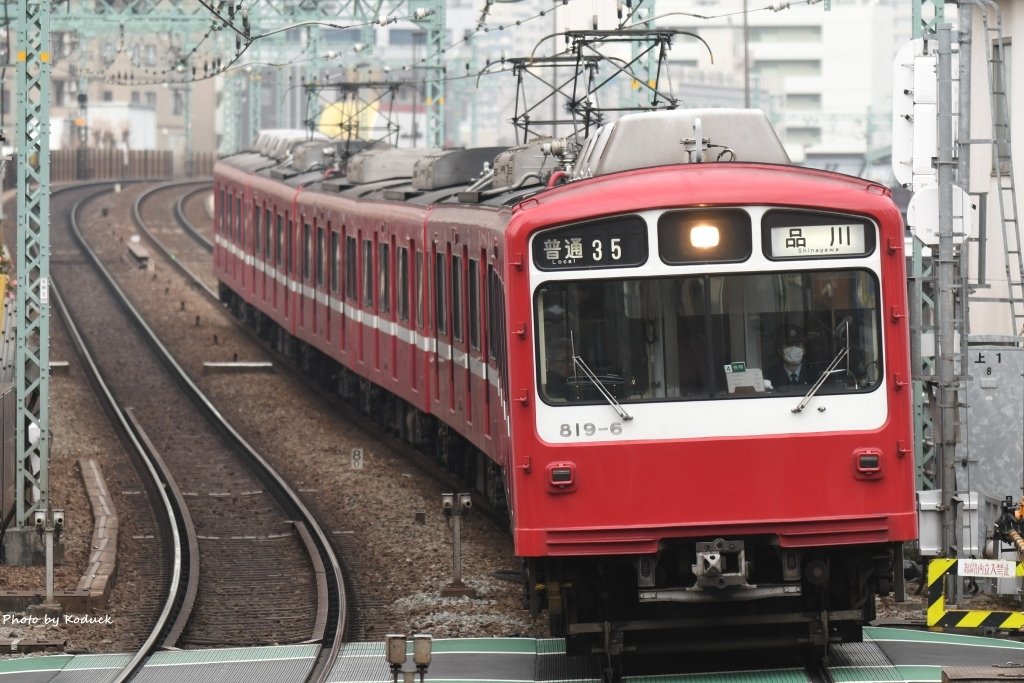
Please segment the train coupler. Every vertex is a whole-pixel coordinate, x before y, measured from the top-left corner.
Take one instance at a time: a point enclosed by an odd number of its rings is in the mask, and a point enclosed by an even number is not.
[[[691,567],[696,579],[696,586],[702,588],[724,588],[732,586],[748,586],[749,566],[746,561],[743,541],[718,538],[712,541],[704,541],[696,543],[696,563]]]

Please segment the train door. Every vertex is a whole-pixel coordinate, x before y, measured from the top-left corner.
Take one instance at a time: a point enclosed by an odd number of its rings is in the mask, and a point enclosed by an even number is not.
[[[224,218],[225,206],[225,192],[223,187],[218,187],[214,195],[215,199],[214,214],[214,229],[215,241],[214,262],[216,273],[223,273],[224,256],[223,233],[225,222]]]
[[[262,207],[253,195],[251,209],[253,232],[252,261],[252,288],[254,300],[260,303],[264,301],[265,283],[262,272],[263,268],[262,252],[263,246],[262,236],[263,232],[262,215]]]
[[[288,294],[288,283],[285,279],[285,217],[280,213],[274,211],[274,237],[273,258],[274,262],[273,273],[273,310],[284,322],[284,317],[286,308],[285,304]]]
[[[393,379],[398,381],[401,373],[406,379],[405,385],[414,388],[416,379],[412,365],[414,356],[410,349],[415,349],[415,345],[410,343],[414,338],[410,321],[410,310],[409,243],[404,241],[400,243],[395,241],[395,277],[396,315],[397,323],[395,329],[393,368]]]
[[[452,330],[452,361],[450,365],[451,397],[450,409],[472,418],[468,404],[469,395],[466,390],[466,384],[469,365],[466,340],[465,292],[466,288],[465,257],[465,246],[461,250],[455,249],[451,259],[451,308]]]
[[[224,197],[222,230],[224,253],[224,261],[223,266],[228,279],[232,284],[233,287],[237,287],[235,267],[235,255],[233,252],[234,239],[233,232],[234,228],[233,215],[234,196],[232,192],[229,188],[225,193]]]
[[[397,303],[396,299],[400,286],[398,282],[397,251],[397,242],[395,234],[391,234],[387,242],[381,244],[381,248],[385,250],[385,254],[380,257],[380,268],[385,271],[380,277],[381,288],[385,290],[380,299],[387,304],[386,316],[388,320],[383,337],[384,347],[384,366],[390,370],[390,376],[392,380],[397,379],[398,373],[397,350]]]
[[[478,322],[480,330],[480,389],[482,414],[479,419],[482,424],[484,437],[488,437],[495,433],[490,424],[490,342],[490,332],[487,328],[486,322],[490,319],[490,296],[489,281],[484,273],[484,268],[480,267],[480,289],[483,294],[480,298],[480,303],[478,307],[480,318]],[[487,263],[487,249],[480,249],[480,264]]]
[[[244,257],[246,253],[243,227],[242,202],[241,189],[235,199],[235,208],[234,212],[235,226],[235,242],[237,258],[235,259],[236,269],[236,278],[240,284],[240,290],[244,296],[245,290],[245,262]]]
[[[231,250],[233,239],[232,233],[233,227],[233,196],[229,188],[223,195],[222,214],[222,223],[221,223],[224,258],[223,263],[223,269],[228,279],[235,287],[234,276],[234,259]]]
[[[335,243],[330,221],[328,221],[326,227],[320,226],[318,230],[317,243],[317,279],[322,305],[319,310],[318,325],[318,332],[323,338],[326,349],[330,350],[330,345],[334,337],[332,325],[332,298],[335,294],[336,274],[331,264],[334,255]],[[328,239],[332,240],[328,246]]]
[[[283,314],[286,321],[289,331],[293,331],[293,324],[291,320],[291,311],[293,310],[292,299],[292,295],[291,278],[293,270],[292,258],[293,246],[293,222],[290,215],[286,210],[284,225],[283,256],[283,260],[281,273],[283,277]]]
[[[387,372],[393,365],[390,361],[390,351],[393,328],[391,321],[391,250],[390,245],[385,234],[381,231],[378,235],[379,240],[376,244],[377,252],[377,323],[375,327],[375,348],[376,352],[375,365],[376,370],[383,373]]]
[[[411,342],[411,360],[410,367],[414,385],[420,387],[426,382],[420,383],[421,376],[420,369],[425,367],[421,353],[425,355],[430,351],[421,349],[419,340],[427,338],[425,308],[424,302],[426,289],[424,281],[425,273],[423,251],[416,248],[415,241],[410,241],[410,247],[414,255],[413,280],[413,295],[412,316],[414,320],[414,324],[410,326],[413,332]]]
[[[306,224],[309,230],[306,248],[308,252],[306,285],[304,295],[304,308],[307,314],[305,321],[309,336],[314,343],[318,343],[322,332],[322,327],[319,323],[322,307],[320,300],[320,293],[323,283],[321,263],[322,257],[322,233],[323,229],[318,219],[314,218],[312,225]]]
[[[481,369],[483,365],[481,361],[480,300],[480,276],[479,259],[470,257],[468,261],[467,284],[467,305],[468,345],[466,381],[466,420],[475,426],[475,431],[480,432],[480,426],[487,423],[482,419],[484,411],[481,403],[486,403],[486,390],[480,383]]]
[[[491,405],[502,407],[501,413],[492,410],[490,427],[492,435],[498,435],[502,433],[499,420],[504,421],[508,410],[507,403],[507,375],[505,371],[505,353],[504,332],[505,328],[504,311],[504,296],[500,277],[493,263],[488,265],[487,289],[488,299],[487,335],[488,343],[488,390],[491,395]]]
[[[273,308],[274,271],[272,257],[273,233],[273,214],[268,205],[263,208],[264,242],[262,249],[263,256],[262,261],[263,301],[266,307]]]
[[[252,267],[252,283],[251,287],[254,301],[261,302],[263,298],[263,280],[261,272],[262,268],[262,209],[254,194],[250,208],[251,220],[253,236],[252,241]]]
[[[316,324],[321,306],[318,301],[319,289],[324,285],[323,270],[317,279],[317,272],[319,257],[323,251],[316,242],[316,237],[322,229],[314,218],[312,224],[305,223],[304,228],[308,228],[303,236],[305,240],[306,259],[305,263],[306,273],[305,280],[306,284],[303,301],[303,308],[306,313],[305,324],[310,340],[315,341],[320,332]]]
[[[353,336],[355,328],[351,317],[357,304],[358,271],[357,248],[356,237],[347,234],[347,230],[343,225],[343,231],[345,235],[344,270],[344,302],[341,313],[342,321],[342,343],[343,351],[347,358],[351,358],[353,342]]]
[[[450,404],[451,389],[450,384],[451,342],[448,331],[447,276],[447,258],[444,246],[439,252],[436,243],[433,252],[433,284],[434,326],[436,341],[436,360],[434,376],[434,401],[437,405],[437,413],[442,413],[441,406]]]
[[[255,300],[255,263],[250,261],[253,253],[254,229],[251,219],[251,206],[254,201],[253,196],[245,197],[243,194],[240,214],[241,242],[242,248],[241,255],[243,279],[243,283],[246,293],[246,300],[251,302]]]
[[[361,297],[361,306],[362,310],[360,330],[359,353],[360,363],[373,363],[372,352],[374,339],[373,335],[374,329],[367,323],[371,320],[374,299],[373,292],[373,239],[364,235],[360,230],[361,244],[361,264],[362,268]],[[367,353],[367,349],[371,349],[371,353]]]
[[[314,254],[313,235],[313,228],[308,218],[302,216],[301,241],[301,273],[300,278],[301,282],[298,314],[300,330],[304,330],[304,336],[311,341],[315,334],[315,297],[312,268]]]

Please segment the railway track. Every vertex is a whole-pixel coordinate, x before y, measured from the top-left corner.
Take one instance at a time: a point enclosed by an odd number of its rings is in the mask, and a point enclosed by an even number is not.
[[[81,360],[89,381],[121,440],[126,445],[136,467],[147,475],[142,478],[149,496],[136,495],[131,498],[137,503],[132,509],[121,511],[131,515],[144,510],[150,523],[155,546],[144,557],[143,572],[162,578],[151,585],[164,587],[162,591],[151,590],[150,596],[164,595],[165,599],[158,615],[152,604],[142,612],[149,615],[149,634],[139,647],[138,652],[115,680],[127,680],[143,663],[148,655],[161,645],[176,642],[195,597],[198,564],[191,561],[197,558],[195,529],[179,491],[165,464],[150,447],[143,431],[129,410],[124,410],[110,391],[88,345],[79,331],[61,295],[58,286],[54,285],[52,291],[56,307],[76,355]]]
[[[53,230],[54,251],[64,255],[52,267],[55,283],[64,293],[86,343],[93,349],[96,367],[106,376],[110,394],[128,416],[124,420],[137,442],[166,463],[170,475],[160,486],[179,490],[179,506],[194,522],[195,534],[178,544],[182,578],[170,580],[182,588],[144,648],[267,644],[287,642],[319,641],[324,644],[323,656],[314,669],[314,676],[326,677],[340,644],[345,622],[344,586],[337,561],[322,531],[294,493],[220,416],[170,356],[126,299],[97,255],[89,250],[73,216],[66,229]],[[83,189],[75,193],[75,217],[96,191]]]

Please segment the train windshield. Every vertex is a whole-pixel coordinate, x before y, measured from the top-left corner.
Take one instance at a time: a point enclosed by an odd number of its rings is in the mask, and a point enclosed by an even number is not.
[[[863,269],[777,273],[725,274],[610,280],[550,281],[538,288],[535,297],[538,385],[542,399],[551,405],[605,402],[604,390],[621,403],[790,395],[802,398],[820,378],[825,377],[817,394],[872,391],[880,384],[882,363],[878,280],[874,274]]]

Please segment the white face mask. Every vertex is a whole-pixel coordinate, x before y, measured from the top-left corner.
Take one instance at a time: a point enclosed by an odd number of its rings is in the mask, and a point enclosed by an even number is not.
[[[799,346],[788,346],[783,348],[783,358],[786,363],[790,365],[797,365],[801,363],[804,355],[804,349]]]

